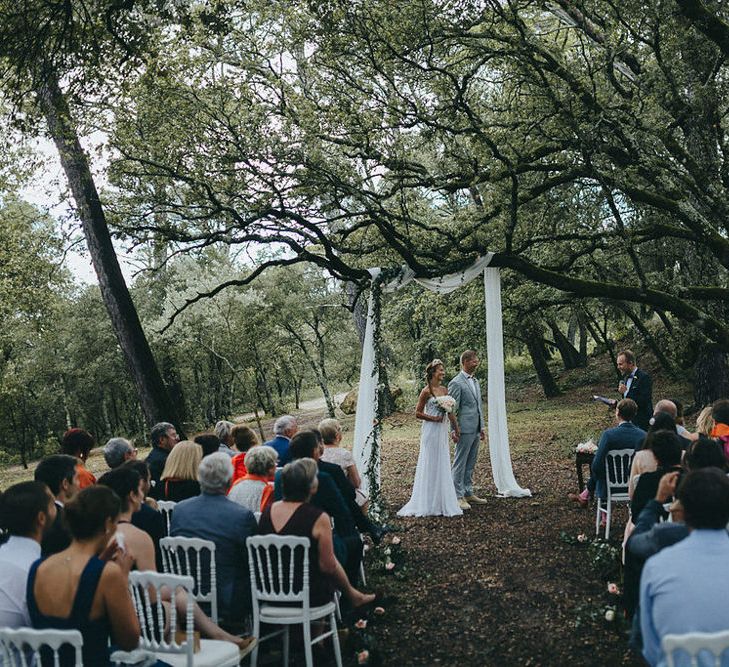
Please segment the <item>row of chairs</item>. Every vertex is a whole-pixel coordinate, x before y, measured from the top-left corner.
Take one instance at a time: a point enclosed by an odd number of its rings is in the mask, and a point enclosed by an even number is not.
[[[40,665],[41,650],[47,649],[51,652],[54,666],[59,664],[59,651],[62,646],[70,646],[74,652],[74,667],[84,667],[81,655],[83,640],[78,630],[34,630],[30,628],[0,628],[0,654],[1,664],[7,667],[27,667],[32,664]],[[716,665],[721,665],[725,653],[729,648],[729,631],[713,633],[696,632],[683,635],[668,635],[664,637],[661,646],[666,657],[667,667],[674,667],[676,653],[687,655],[693,667],[698,665],[700,656],[705,662],[708,652],[712,657]],[[203,662],[195,661],[195,657],[187,650],[192,639],[188,636],[186,641],[184,662],[174,662],[170,664],[186,664],[190,667],[194,665],[237,665],[239,660],[231,655],[230,661]],[[288,624],[284,630],[286,637],[284,648],[284,664],[288,664]],[[331,635],[339,657],[339,647],[336,631]],[[307,665],[313,664],[310,645],[308,643]],[[165,651],[163,658],[166,662],[170,662],[170,655]],[[255,652],[252,656],[252,665],[256,664]],[[281,622],[284,617],[278,615],[275,619]],[[337,657],[337,665],[341,667],[341,658]]]
[[[283,636],[283,657],[285,666],[289,658],[289,627],[302,624],[306,667],[314,667],[312,647],[331,636],[337,667],[342,665],[336,618],[336,608],[334,600],[322,606],[312,607],[309,602],[309,538],[271,535],[250,537],[247,543],[250,566],[251,589],[253,594],[253,631],[259,642],[278,636]],[[141,636],[138,650],[133,652],[116,651],[111,658],[115,665],[141,665],[160,659],[176,667],[234,667],[239,664],[239,651],[232,643],[216,640],[200,640],[200,651],[195,653],[193,614],[193,601],[200,593],[193,576],[151,572],[130,572],[129,587],[140,624]],[[78,631],[59,631],[0,628],[0,663],[9,667],[28,667],[27,652],[32,652],[37,659],[42,646],[52,651],[54,664],[58,664],[58,651],[64,643],[75,648],[75,667],[82,667],[81,651],[82,637]],[[187,594],[184,637],[170,633],[169,641],[164,636],[164,614],[162,610],[162,587],[171,590],[170,627],[177,628],[177,606],[174,600],[181,590]],[[328,618],[329,630],[315,637],[311,634],[311,622]],[[172,547],[185,538],[166,538],[165,549],[169,555]],[[282,627],[264,636],[260,634],[262,624]],[[251,666],[256,667],[258,655],[258,643],[251,654]],[[156,601],[152,602],[151,589],[156,591]],[[300,579],[301,587],[296,590],[295,581]]]

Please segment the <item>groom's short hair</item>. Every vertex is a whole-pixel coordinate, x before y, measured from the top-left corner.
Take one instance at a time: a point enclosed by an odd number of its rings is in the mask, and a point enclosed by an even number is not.
[[[462,366],[465,362],[477,357],[477,352],[472,349],[467,349],[462,353],[460,357],[460,362]]]

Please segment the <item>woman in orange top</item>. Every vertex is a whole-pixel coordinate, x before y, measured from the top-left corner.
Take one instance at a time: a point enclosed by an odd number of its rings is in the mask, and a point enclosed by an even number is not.
[[[259,444],[258,438],[255,432],[248,426],[244,424],[236,424],[231,431],[235,447],[240,453],[235,455],[232,460],[234,470],[232,480],[232,484],[246,475],[247,471],[245,461],[246,455],[249,449]]]
[[[711,433],[711,437],[719,440],[723,448],[725,455],[729,458],[729,399],[719,399],[712,404],[712,414],[715,424]]]
[[[79,428],[72,428],[65,433],[62,440],[61,447],[62,453],[75,457],[80,461],[77,466],[79,489],[83,489],[96,484],[96,478],[85,466],[86,461],[92,448],[94,447],[95,443],[94,437],[88,432]]]
[[[252,447],[245,455],[245,465],[248,473],[234,483],[228,494],[228,498],[254,512],[262,512],[273,500],[273,482],[278,454],[274,448],[266,446]]]

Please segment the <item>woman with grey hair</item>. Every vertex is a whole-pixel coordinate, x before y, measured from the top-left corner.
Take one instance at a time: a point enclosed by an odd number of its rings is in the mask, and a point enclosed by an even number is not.
[[[309,565],[310,603],[313,607],[331,603],[335,589],[339,589],[350,602],[354,609],[375,602],[375,595],[363,593],[352,586],[344,570],[337,560],[334,553],[331,521],[329,515],[319,508],[308,502],[318,489],[317,464],[312,458],[301,458],[285,466],[281,473],[281,480],[283,499],[272,504],[262,514],[259,525],[259,534],[307,537],[310,542]]]
[[[273,482],[278,454],[274,448],[267,446],[256,446],[249,449],[245,456],[246,474],[234,482],[228,495],[229,499],[241,505],[254,512],[263,512],[273,500]]]
[[[221,442],[218,451],[225,453],[232,458],[234,456],[239,453],[234,447],[234,442],[232,434],[232,430],[235,425],[233,422],[222,420],[216,423],[214,429],[215,434]]]
[[[103,451],[104,458],[110,469],[114,469],[120,466],[128,460],[136,459],[137,449],[133,447],[132,443],[124,437],[115,437],[108,440]]]

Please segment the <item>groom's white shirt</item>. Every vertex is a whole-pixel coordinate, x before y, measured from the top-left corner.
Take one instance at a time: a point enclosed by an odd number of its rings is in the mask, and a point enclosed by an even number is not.
[[[478,383],[475,376],[467,374],[465,370],[461,370],[461,375],[463,375],[466,380],[469,387],[474,397],[480,404],[480,393]]]

